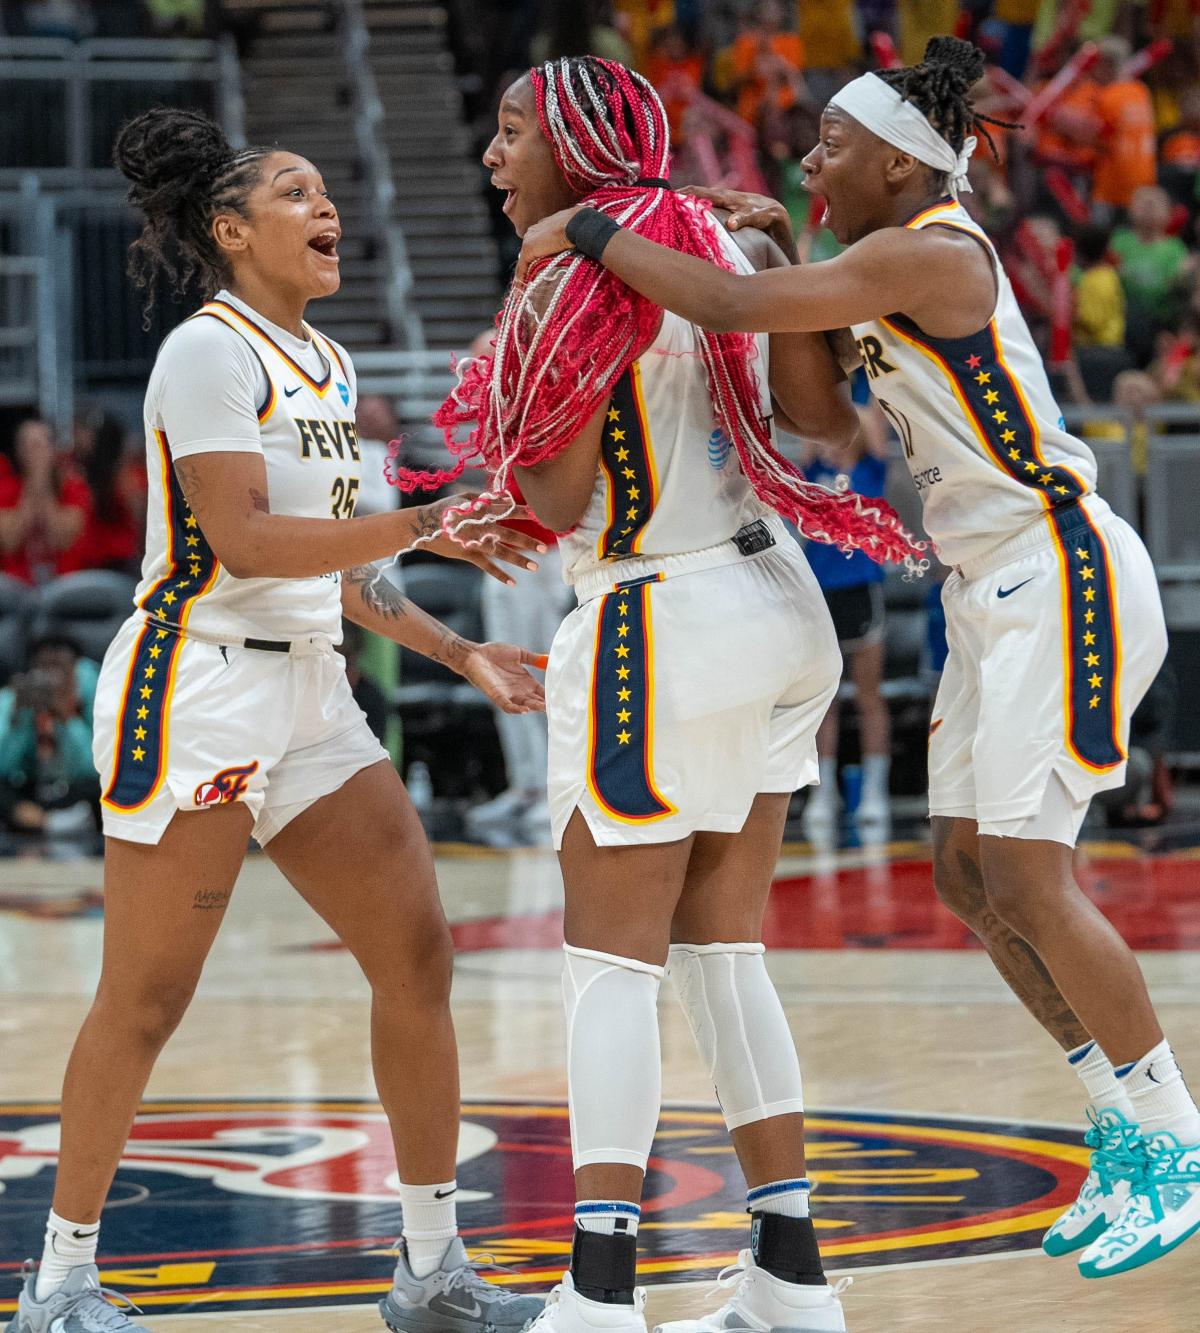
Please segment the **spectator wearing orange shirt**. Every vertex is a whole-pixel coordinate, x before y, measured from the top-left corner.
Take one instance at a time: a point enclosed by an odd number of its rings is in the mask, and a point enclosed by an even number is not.
[[[1102,215],[1108,216],[1115,210],[1126,208],[1139,187],[1155,184],[1157,169],[1156,139],[1152,100],[1149,90],[1141,80],[1123,78],[1119,72],[1131,53],[1130,44],[1123,38],[1111,35],[1100,42],[1101,56],[1094,77],[1098,86],[1096,109],[1100,124],[1098,151],[1093,187],[1093,201]]]
[[[761,0],[756,8],[754,21],[736,38],[731,51],[731,70],[738,114],[750,124],[758,126],[765,103],[769,100],[775,111],[785,111],[802,99],[805,93],[803,74],[805,63],[805,48],[799,34],[784,29],[785,12],[780,0]]]
[[[703,56],[689,47],[679,26],[673,23],[657,30],[652,36],[649,56],[645,73],[662,100],[667,113],[673,145],[682,145],[684,141],[684,116],[691,99],[702,89],[705,65]]]
[[[1163,137],[1159,150],[1160,168],[1160,182],[1177,202],[1192,205],[1200,196],[1200,89],[1190,87],[1180,97],[1180,123]]]
[[[38,418],[21,422],[14,435],[14,465],[0,475],[0,571],[31,585],[86,566],[78,562],[78,553],[72,551],[83,532],[92,508],[90,493],[85,481],[57,453],[50,427]]]

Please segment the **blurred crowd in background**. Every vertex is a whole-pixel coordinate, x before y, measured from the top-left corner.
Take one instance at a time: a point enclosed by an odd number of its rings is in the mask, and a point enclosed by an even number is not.
[[[1173,429],[1155,405],[1200,401],[1200,0],[654,0],[451,0],[447,5],[457,70],[480,150],[492,135],[500,93],[531,64],[556,56],[595,53],[634,66],[654,83],[668,108],[675,145],[673,184],[718,183],[774,194],[789,208],[803,259],[827,259],[839,249],[804,187],[803,157],[817,140],[821,109],[834,90],[863,70],[919,62],[929,37],[950,32],[979,43],[990,63],[975,93],[977,108],[1008,125],[977,145],[965,204],[995,239],[1063,403],[1098,411],[1084,433],[1129,443],[1134,473],[1143,471],[1149,436]],[[916,592],[887,581],[878,566],[815,553],[812,559],[833,611],[847,665],[848,727],[838,728],[836,704],[820,738],[823,785],[808,806],[808,825],[837,824],[844,798],[863,823],[887,824],[893,756],[906,772],[899,789],[917,789],[929,689],[945,655],[936,577]],[[136,577],[142,553],[146,497],[145,451],[139,422],[120,419],[98,402],[78,412],[68,439],[33,417],[0,429],[0,579],[44,595],[81,570]],[[19,661],[0,664],[0,810],[0,825],[36,829],[79,816],[94,675],[89,655],[47,615]],[[215,0],[7,0],[0,8],[0,34],[61,38],[213,35],[234,21]],[[545,735],[540,718],[497,720],[507,785],[475,776],[463,829],[483,841],[537,841],[545,837]],[[547,645],[568,603],[552,550],[542,574],[481,602],[483,633]],[[1162,756],[1173,706],[1170,671],[1143,709],[1139,788],[1116,794],[1108,814],[1118,822],[1155,822],[1168,812],[1172,795]],[[858,385],[865,427],[856,459],[803,458],[813,477],[829,482],[844,473],[863,494],[885,493],[890,431]],[[400,433],[392,403],[369,396],[358,407],[366,474],[359,513],[400,503],[381,475],[388,440]],[[361,635],[348,644],[356,685],[381,734],[391,703],[355,667]],[[506,281],[518,244],[481,167]],[[416,796],[430,799],[429,765],[421,758],[407,770]]]
[[[491,23],[463,31],[464,56],[479,77],[481,138],[503,87],[530,62],[589,51],[633,64],[655,84],[669,111],[676,151],[673,179],[677,185],[714,180],[773,194],[790,209],[803,258],[826,259],[839,250],[804,189],[803,155],[816,143],[820,111],[835,88],[867,69],[919,62],[929,37],[950,32],[977,42],[989,56],[989,70],[974,92],[979,110],[1020,128],[991,130],[994,147],[980,137],[971,171],[974,192],[962,200],[996,239],[1064,401],[1115,403],[1137,414],[1156,401],[1200,402],[1200,288],[1196,259],[1200,236],[1200,2],[1192,0],[861,0],[591,0],[547,6],[529,2],[487,6]],[[497,235],[512,251],[512,237],[501,217]]]

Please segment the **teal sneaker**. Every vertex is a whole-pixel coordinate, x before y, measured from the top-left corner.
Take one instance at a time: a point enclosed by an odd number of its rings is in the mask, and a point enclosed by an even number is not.
[[[1131,1182],[1128,1196],[1115,1221],[1080,1255],[1079,1268],[1084,1277],[1097,1278],[1130,1271],[1166,1255],[1200,1229],[1200,1145],[1181,1145],[1173,1135],[1160,1132],[1143,1141],[1144,1161],[1142,1170]]]
[[[1090,1127],[1084,1137],[1085,1144],[1092,1149],[1089,1171],[1076,1200],[1055,1222],[1044,1235],[1041,1246],[1047,1255],[1057,1257],[1083,1249],[1099,1238],[1117,1218],[1129,1194],[1131,1181],[1140,1173],[1144,1159],[1142,1142],[1137,1126],[1112,1109],[1104,1109],[1098,1116],[1089,1108]]]

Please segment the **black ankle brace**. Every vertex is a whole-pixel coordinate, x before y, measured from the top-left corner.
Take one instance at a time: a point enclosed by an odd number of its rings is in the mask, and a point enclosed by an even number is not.
[[[607,1235],[576,1227],[570,1267],[576,1291],[587,1299],[607,1304],[633,1304],[633,1293],[636,1277],[636,1237],[625,1234]]]
[[[756,1264],[765,1271],[782,1280],[800,1285],[824,1285],[826,1281],[813,1225],[810,1218],[794,1218],[772,1213],[752,1212],[751,1248]]]

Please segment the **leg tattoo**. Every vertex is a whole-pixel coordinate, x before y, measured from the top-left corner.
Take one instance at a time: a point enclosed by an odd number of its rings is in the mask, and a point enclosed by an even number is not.
[[[936,851],[940,881],[960,885],[959,913],[984,945],[1001,976],[1031,1014],[1066,1051],[1090,1041],[1090,1036],[1061,993],[1040,958],[1028,942],[1002,922],[988,904],[982,871],[978,861],[966,850],[943,843]]]

